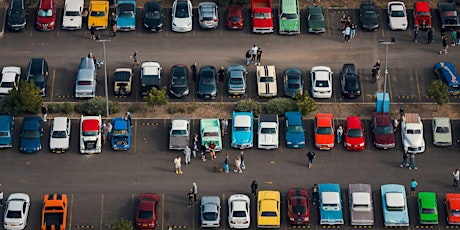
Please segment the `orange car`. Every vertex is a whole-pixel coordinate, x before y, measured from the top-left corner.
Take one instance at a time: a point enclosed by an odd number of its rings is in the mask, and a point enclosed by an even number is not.
[[[447,194],[446,195],[446,201],[445,201],[447,212],[447,221],[449,225],[460,225],[460,194],[449,193]]]
[[[42,217],[41,226],[41,230],[65,230],[66,226],[68,202],[66,194],[46,194],[43,199]]]
[[[333,115],[331,114],[316,114],[315,119],[315,145],[318,149],[323,150],[329,150],[334,147],[335,140],[334,131],[334,126]]]

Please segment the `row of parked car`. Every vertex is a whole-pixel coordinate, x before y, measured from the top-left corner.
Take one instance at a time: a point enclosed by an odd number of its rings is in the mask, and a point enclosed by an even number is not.
[[[345,223],[343,212],[343,203],[339,184],[318,184],[318,194],[310,196],[307,190],[302,188],[293,188],[288,191],[286,196],[287,214],[287,221],[294,226],[307,225],[311,222],[310,210],[312,209],[310,199],[315,206],[318,202],[319,214],[319,223],[324,226],[341,225]],[[380,187],[384,222],[384,227],[409,227],[408,207],[405,186],[397,184],[385,184]],[[371,184],[348,184],[348,196],[350,216],[350,225],[358,227],[368,227],[375,225],[374,214],[374,204]],[[281,224],[281,192],[273,190],[262,190],[257,193],[256,224],[258,228],[279,228]],[[43,199],[41,230],[49,229],[53,226],[57,229],[67,229],[67,216],[68,202],[66,194],[46,194]],[[30,204],[30,197],[23,193],[12,193],[6,201],[4,216],[4,230],[22,229],[26,228]],[[138,229],[155,229],[157,225],[160,202],[159,196],[154,193],[142,193],[138,198],[135,209],[135,224]],[[251,199],[245,194],[234,194],[228,197],[228,226],[233,229],[242,229],[249,228],[252,223],[250,205]],[[435,192],[418,192],[417,205],[418,222],[422,225],[437,225],[439,221],[437,198]],[[221,200],[219,196],[206,196],[201,197],[200,208],[200,228],[219,228],[221,224]],[[458,210],[460,203],[460,194],[448,193],[445,198],[445,207],[447,211],[447,224],[452,225],[460,225]]]

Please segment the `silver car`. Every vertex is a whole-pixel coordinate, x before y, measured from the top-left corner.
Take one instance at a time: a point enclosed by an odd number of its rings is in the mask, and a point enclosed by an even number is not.
[[[221,205],[219,196],[203,196],[201,199],[200,212],[201,228],[216,228],[220,227],[220,218],[221,220],[220,213]]]
[[[432,123],[433,139],[433,144],[437,146],[448,146],[452,145],[452,140],[451,123],[449,118],[447,117],[433,117]]]
[[[373,202],[372,197],[372,190],[370,184],[349,184],[349,197],[350,219],[351,225],[356,226],[356,225],[363,226],[372,226],[374,223]]]
[[[94,62],[93,58],[87,57],[81,58],[81,59],[75,85],[75,98],[91,98],[95,97],[97,84],[97,69]]]
[[[213,29],[218,27],[218,24],[219,20],[217,6],[215,3],[211,2],[200,2],[198,6],[198,15],[200,26],[203,29]]]

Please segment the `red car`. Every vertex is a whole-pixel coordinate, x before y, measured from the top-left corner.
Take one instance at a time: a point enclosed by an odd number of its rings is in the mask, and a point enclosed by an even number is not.
[[[365,145],[365,141],[363,124],[358,116],[349,116],[346,121],[344,133],[345,138],[344,139],[344,146],[345,146],[347,150],[351,150],[360,151],[364,149]]]
[[[460,194],[449,193],[447,194],[446,195],[446,201],[445,201],[447,212],[447,221],[449,225],[460,225]]]
[[[55,29],[56,19],[56,0],[41,0],[39,3],[39,7],[37,11],[36,20],[36,26],[37,30],[46,31],[54,30]]]
[[[423,24],[425,24],[425,27],[428,29],[432,27],[432,18],[428,2],[424,1],[416,1],[414,5],[414,26],[423,27]]]
[[[394,128],[391,122],[392,121],[389,113],[373,113],[372,128],[373,135],[374,139],[374,145],[378,148],[387,149],[396,147],[395,146],[395,141]]]
[[[227,15],[226,24],[227,29],[243,29],[244,25],[243,14],[243,9],[245,9],[241,6],[229,6]]]
[[[305,225],[309,223],[310,219],[309,200],[309,196],[307,190],[300,188],[293,188],[288,191],[287,199],[288,207],[288,218],[289,222],[293,225]]]
[[[137,205],[136,216],[136,225],[137,229],[155,229],[157,223],[158,211],[160,200],[158,195],[153,193],[142,193],[139,197]]]

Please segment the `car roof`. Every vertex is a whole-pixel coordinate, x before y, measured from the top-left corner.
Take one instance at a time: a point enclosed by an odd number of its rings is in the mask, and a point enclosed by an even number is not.
[[[371,202],[370,194],[366,192],[353,192],[352,195],[353,203],[358,205],[362,204],[363,205],[370,204]]]
[[[275,66],[257,66],[257,72],[260,77],[276,77],[276,75]]]
[[[56,131],[65,131],[67,127],[67,117],[55,117],[53,121],[53,130]]]
[[[447,117],[433,117],[434,122],[435,121],[437,126],[440,127],[446,127],[450,126],[450,119]]]
[[[35,130],[39,129],[40,125],[40,124],[42,120],[39,116],[26,116],[25,118],[24,116],[23,124],[24,128],[26,128],[28,130]]]
[[[323,14],[323,10],[321,6],[308,6],[308,12],[311,14],[317,15],[320,14],[322,15]]]
[[[333,116],[332,114],[316,114],[315,117],[317,121],[318,126],[325,127],[330,127],[332,126],[332,122]]]
[[[6,72],[8,73],[4,73],[1,78],[1,82],[14,82],[16,79],[16,74],[12,72]]]
[[[246,207],[247,201],[240,199],[236,200],[233,200],[232,202],[233,206],[233,210],[242,211],[246,211]]]
[[[382,113],[374,112],[373,115],[375,118],[377,125],[381,126],[390,125],[391,123],[391,118],[389,113]]]
[[[99,120],[95,119],[85,119],[82,124],[82,128],[83,132],[90,131],[99,131]]]
[[[170,122],[172,122],[172,127],[182,130],[185,129],[187,129],[188,122],[187,120],[179,119],[174,119]]]
[[[24,0],[12,0],[11,2],[11,6],[13,10],[22,10],[26,7],[23,6],[25,5]]]
[[[357,116],[350,116],[348,117],[347,118],[347,127],[348,129],[353,128],[361,128],[361,121],[359,117]]]
[[[331,204],[338,204],[340,203],[340,199],[339,194],[338,192],[322,192],[321,197],[322,199],[322,203]]]
[[[158,62],[143,62],[141,66],[144,75],[159,75],[161,66],[160,65]]]
[[[234,120],[233,120],[235,128],[236,127],[251,127],[251,125],[252,117],[246,114],[238,114],[234,116]]]
[[[282,13],[294,14],[297,13],[297,0],[281,0],[282,2]]]

